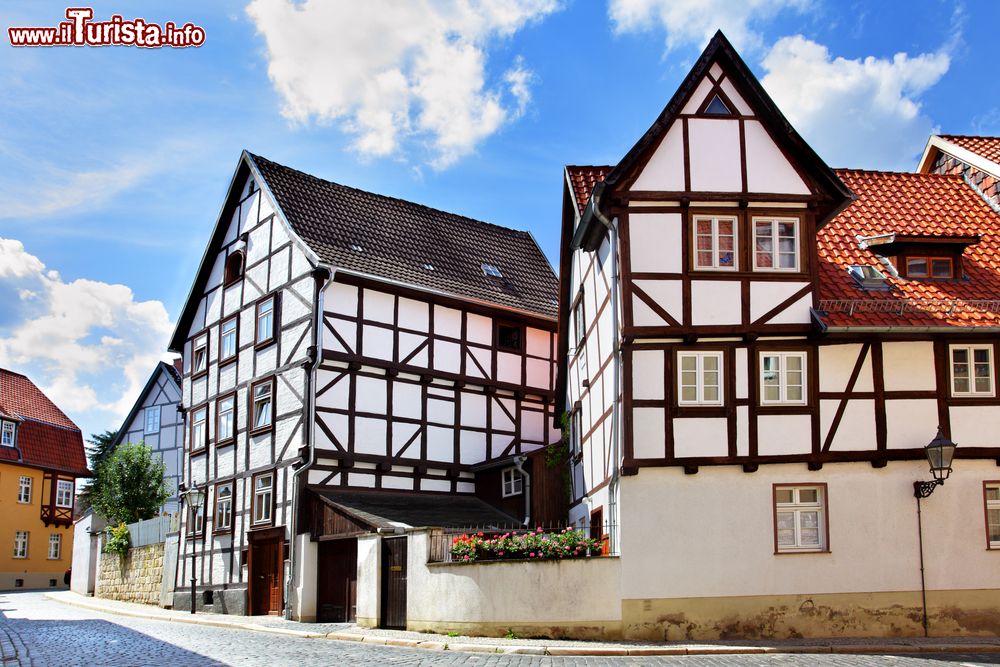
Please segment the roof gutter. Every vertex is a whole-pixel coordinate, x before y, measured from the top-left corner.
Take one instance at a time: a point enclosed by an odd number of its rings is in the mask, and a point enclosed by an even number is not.
[[[829,326],[825,329],[825,333],[909,333],[913,334],[924,333],[946,333],[962,335],[974,335],[982,333],[995,333],[1000,332],[1000,326],[965,327],[947,326]]]

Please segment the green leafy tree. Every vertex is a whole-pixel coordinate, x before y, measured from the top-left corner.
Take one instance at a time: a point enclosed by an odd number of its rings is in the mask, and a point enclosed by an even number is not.
[[[87,442],[90,445],[87,449],[88,462],[90,470],[96,472],[100,467],[111,455],[114,449],[114,442],[117,437],[118,431],[107,430],[103,433],[91,435]],[[95,476],[81,491],[76,501],[77,510],[81,515],[93,506],[92,500],[98,487],[98,482]]]
[[[113,523],[130,523],[155,517],[170,494],[164,479],[165,465],[153,458],[152,450],[143,442],[120,445],[98,468],[95,491],[92,497],[93,509]]]

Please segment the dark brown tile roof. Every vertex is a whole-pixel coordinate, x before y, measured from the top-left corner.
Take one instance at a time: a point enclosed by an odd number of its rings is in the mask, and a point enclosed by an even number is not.
[[[322,261],[335,267],[549,317],[557,315],[557,277],[531,234],[494,225],[398,199],[348,187],[306,174],[255,155],[250,156],[292,228]],[[501,270],[502,279],[485,276],[481,265],[489,264]]]
[[[78,428],[28,377],[0,368],[0,412],[19,420],[16,435],[16,448],[0,447],[0,459],[48,469],[55,469],[80,476],[89,476],[82,435]]]
[[[1000,164],[1000,137],[976,136],[950,135],[941,135],[941,138],[973,153],[975,153],[988,160]]]

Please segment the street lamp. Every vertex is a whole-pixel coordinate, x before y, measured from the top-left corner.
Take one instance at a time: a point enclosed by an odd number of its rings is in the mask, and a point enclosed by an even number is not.
[[[181,494],[183,498],[187,501],[190,512],[188,529],[194,534],[194,528],[193,523],[196,522],[205,500],[205,493],[193,484],[192,487]],[[192,542],[192,559],[191,582],[191,614],[196,614],[196,586],[195,565],[196,553]]]
[[[943,484],[952,471],[951,465],[957,445],[943,434],[942,430],[939,425],[935,437],[924,449],[933,479],[929,481],[918,480],[914,482],[914,494],[917,504],[919,554],[920,569],[922,602],[922,623],[925,637],[929,636],[924,563],[922,529],[921,499],[929,497],[938,486]]]

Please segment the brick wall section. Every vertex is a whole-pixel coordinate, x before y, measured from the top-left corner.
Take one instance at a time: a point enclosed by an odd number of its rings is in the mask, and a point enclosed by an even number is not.
[[[163,575],[164,543],[132,548],[124,559],[115,554],[106,553],[102,555],[96,593],[97,597],[155,605],[159,605]]]
[[[931,168],[932,173],[948,175],[962,175],[968,183],[975,187],[994,209],[1000,210],[1000,179],[995,178],[941,151],[938,155]]]

